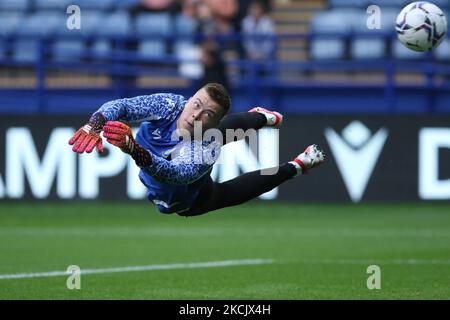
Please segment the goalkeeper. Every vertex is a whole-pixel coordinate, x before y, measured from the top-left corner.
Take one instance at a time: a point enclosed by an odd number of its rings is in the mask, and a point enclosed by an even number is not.
[[[156,94],[116,100],[105,103],[98,111],[93,114],[88,123],[78,130],[69,142],[73,151],[78,153],[91,152],[96,148],[99,153],[103,152],[101,131],[108,142],[118,147],[133,158],[140,169],[139,178],[148,190],[148,199],[154,203],[162,213],[176,213],[182,216],[195,216],[226,207],[238,205],[269,191],[297,175],[306,174],[308,170],[322,163],[324,159],[323,153],[313,144],[292,161],[283,164],[273,170],[274,175],[263,175],[260,170],[247,173],[223,183],[215,183],[210,176],[213,165],[219,155],[222,142],[217,139],[195,139],[197,126],[201,124],[201,134],[209,129],[217,128],[224,138],[227,129],[238,130],[259,129],[266,126],[279,128],[282,122],[282,114],[261,108],[254,108],[248,112],[237,113],[226,115],[230,107],[230,96],[222,85],[215,83],[208,83],[187,100],[183,96],[172,94]],[[123,122],[140,122],[140,128],[135,140],[130,127]]]

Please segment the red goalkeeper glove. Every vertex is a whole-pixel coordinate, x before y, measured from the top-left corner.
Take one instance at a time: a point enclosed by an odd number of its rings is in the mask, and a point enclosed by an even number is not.
[[[103,128],[104,136],[108,142],[118,147],[125,153],[129,154],[135,160],[136,164],[140,167],[146,167],[151,165],[152,159],[150,153],[139,145],[135,140],[133,136],[131,128],[125,124],[121,122],[117,121],[108,121]]]
[[[101,113],[95,113],[91,118],[87,124],[80,128],[70,140],[68,145],[73,145],[72,151],[82,154],[84,152],[91,153],[96,146],[98,152],[101,153],[103,152],[102,138],[100,137],[100,133],[102,130],[102,128],[106,121]]]

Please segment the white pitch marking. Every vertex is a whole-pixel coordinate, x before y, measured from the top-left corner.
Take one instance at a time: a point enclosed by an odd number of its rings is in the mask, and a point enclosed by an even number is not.
[[[311,264],[349,264],[349,265],[353,264],[360,265],[358,264],[368,265],[372,264],[385,265],[450,265],[450,260],[430,259],[429,260],[425,259],[393,259],[387,260],[379,259],[369,260],[347,259],[327,259],[317,260],[311,259],[313,260],[303,261],[300,263]]]
[[[244,260],[230,260],[220,261],[200,262],[165,264],[154,265],[132,266],[111,268],[93,269],[81,269],[81,275],[111,273],[134,272],[138,272],[156,270],[190,269],[197,268],[227,267],[231,266],[250,265],[260,265],[273,263],[273,259],[246,259]],[[0,275],[0,280],[11,279],[22,279],[33,278],[50,277],[67,276],[71,274],[66,271],[50,271],[48,272],[22,273],[16,274],[8,274]]]

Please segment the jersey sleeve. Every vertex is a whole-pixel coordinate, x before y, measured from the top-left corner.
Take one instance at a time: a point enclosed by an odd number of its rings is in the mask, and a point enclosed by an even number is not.
[[[211,170],[220,153],[220,143],[211,143],[205,146],[201,142],[195,141],[189,141],[174,151],[175,157],[170,161],[158,156],[151,154],[152,158],[152,165],[141,169],[159,181],[165,183],[179,185],[190,184],[202,177]]]
[[[97,112],[99,112],[104,116],[107,121],[123,121],[127,122],[138,121],[145,121],[165,119],[169,121],[175,119],[179,112],[184,106],[186,100],[183,96],[179,95],[163,93],[157,93],[159,94],[144,95],[131,98],[127,98],[110,101],[103,104]]]

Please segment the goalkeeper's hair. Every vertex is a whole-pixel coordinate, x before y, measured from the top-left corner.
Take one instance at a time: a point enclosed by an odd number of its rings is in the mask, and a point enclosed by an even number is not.
[[[209,83],[202,87],[206,90],[206,91],[211,99],[216,103],[223,108],[223,115],[227,114],[230,108],[231,102],[231,98],[226,88],[222,85],[218,83]]]

